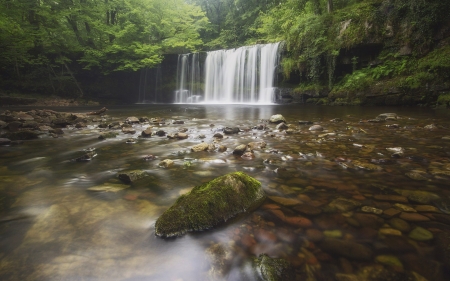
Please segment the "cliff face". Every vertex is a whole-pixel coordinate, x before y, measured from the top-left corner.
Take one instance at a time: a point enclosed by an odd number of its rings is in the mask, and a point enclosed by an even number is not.
[[[295,101],[320,104],[351,105],[424,105],[429,106],[440,105],[447,106],[450,99],[450,5],[433,1],[408,1],[386,0],[384,1],[365,1],[327,15],[321,16],[324,24],[328,29],[327,33],[312,31],[323,36],[325,41],[322,45],[314,44],[310,46],[301,41],[288,43],[286,55],[287,62],[296,56],[304,56],[314,47],[322,47],[322,50],[303,62],[297,62],[297,67],[291,69],[285,67],[284,73],[291,71],[281,86],[295,88],[290,92]],[[310,60],[318,60],[318,64],[311,63]],[[290,64],[285,62],[284,67]]]

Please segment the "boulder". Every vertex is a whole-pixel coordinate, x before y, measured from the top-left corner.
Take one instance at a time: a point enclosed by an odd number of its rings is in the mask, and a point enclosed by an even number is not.
[[[132,183],[149,175],[144,171],[140,170],[130,170],[128,171],[122,171],[117,174],[119,179],[124,182],[127,183]]]
[[[240,145],[239,145],[234,149],[233,154],[236,155],[242,156],[246,151],[247,149],[247,145],[242,144]]]
[[[142,130],[141,135],[143,137],[147,137],[145,138],[151,137],[152,133],[151,127],[146,128],[143,132]]]
[[[126,120],[127,123],[131,124],[135,124],[140,123],[139,119],[136,117],[128,117]]]
[[[205,143],[201,143],[199,144],[198,144],[192,147],[191,150],[193,152],[207,151],[209,147],[209,144]]]
[[[269,120],[270,123],[274,123],[278,124],[284,122],[286,123],[286,119],[280,114],[275,114],[277,115],[272,115]]]
[[[155,225],[155,235],[162,237],[170,237],[179,236],[191,231],[203,231],[225,222],[229,219],[247,211],[257,208],[265,200],[265,194],[259,181],[241,172],[236,172],[222,176],[211,181],[195,187],[188,193],[178,198],[175,203],[158,218]]]

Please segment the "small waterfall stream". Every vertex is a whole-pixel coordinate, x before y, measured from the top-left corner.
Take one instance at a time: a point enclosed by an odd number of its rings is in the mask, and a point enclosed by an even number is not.
[[[202,89],[201,72],[199,58],[199,54],[187,54],[179,55],[178,59],[177,74],[177,89],[175,93],[175,103],[195,103],[200,101],[211,104],[236,103],[269,104],[275,102],[275,92],[274,83],[276,74],[276,70],[279,60],[279,49],[280,43],[272,43],[270,44],[261,44],[250,46],[246,46],[235,49],[211,51],[207,52],[204,64],[204,92]]]

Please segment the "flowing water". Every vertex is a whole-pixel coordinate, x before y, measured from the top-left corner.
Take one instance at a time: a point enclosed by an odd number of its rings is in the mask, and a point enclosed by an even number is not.
[[[343,274],[359,276],[365,267],[384,268],[396,276],[413,272],[431,280],[449,280],[442,265],[445,261],[439,254],[443,241],[436,238],[450,230],[450,202],[449,198],[450,154],[450,121],[448,111],[414,108],[321,107],[293,105],[137,105],[109,109],[105,122],[124,120],[130,116],[166,119],[164,124],[151,126],[171,133],[187,127],[188,140],[172,140],[165,137],[137,138],[149,124],[136,124],[136,143],[126,143],[130,135],[119,134],[116,138],[101,141],[97,138],[101,130],[95,122],[83,129],[67,128],[60,139],[44,135],[38,140],[26,141],[21,145],[0,147],[0,280],[244,280],[246,264],[250,258],[263,253],[289,261],[296,270],[297,280],[335,280]],[[210,231],[189,234],[175,239],[161,239],[154,235],[154,222],[179,196],[199,184],[233,171],[243,171],[259,180],[270,198],[257,210]],[[107,183],[119,184],[117,172],[129,169],[143,169],[150,175],[146,180],[139,181],[118,192],[92,192],[87,189]],[[226,136],[217,142],[228,147],[226,152],[191,152],[190,147],[203,141],[211,143],[214,135],[226,126],[241,128],[240,134]],[[325,247],[324,237],[364,246],[372,255],[357,254],[353,257],[332,246]],[[231,153],[235,146],[263,140],[268,146],[254,150],[254,159],[244,159]],[[283,114],[292,130],[287,133],[264,121],[274,114]],[[385,112],[396,112],[400,118],[379,123],[365,122]],[[96,157],[86,162],[70,161],[84,154],[87,148],[95,148]],[[312,125],[300,125],[299,120],[307,120],[321,125],[325,129],[319,132],[308,130]],[[171,168],[160,168],[158,162],[171,158],[176,164]],[[305,218],[312,223],[301,227],[294,218]],[[418,227],[425,229],[421,238],[410,234]],[[365,206],[380,210],[382,214],[364,213]],[[65,109],[56,110],[78,112],[92,111],[84,108]],[[403,153],[390,152],[387,148],[403,147]],[[155,160],[144,161],[144,156],[155,155]],[[182,125],[172,124],[172,120],[184,120]],[[259,124],[263,124],[264,130],[254,129]],[[394,224],[391,217],[402,218]],[[414,210],[401,212],[406,206]],[[340,122],[329,121],[340,117]]]

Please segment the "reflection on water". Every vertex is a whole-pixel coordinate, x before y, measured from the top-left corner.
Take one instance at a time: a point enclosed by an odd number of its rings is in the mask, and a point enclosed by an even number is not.
[[[287,260],[296,270],[298,280],[364,280],[361,271],[387,270],[388,278],[411,280],[445,280],[449,277],[443,269],[446,260],[441,258],[439,248],[446,244],[445,236],[450,228],[448,179],[450,175],[449,142],[445,137],[450,135],[448,112],[425,109],[388,108],[226,105],[140,105],[108,109],[109,122],[123,120],[130,116],[166,119],[166,124],[153,124],[153,129],[173,133],[184,127],[189,135],[187,140],[172,140],[165,137],[138,138],[135,144],[126,144],[129,135],[120,134],[116,139],[97,140],[100,130],[94,127],[83,129],[67,128],[62,138],[54,139],[46,136],[19,146],[0,147],[0,280],[245,280],[251,280],[250,258],[263,253]],[[214,230],[166,240],[154,236],[153,223],[179,196],[199,184],[232,171],[244,171],[260,181],[269,197],[263,206],[249,215],[238,218]],[[229,147],[226,152],[189,152],[192,146],[203,141],[211,143],[216,132],[227,126],[246,129],[236,135],[227,135],[218,143]],[[125,185],[116,178],[117,171],[139,169],[149,173],[147,177],[115,192],[88,192],[89,188],[107,185]],[[253,141],[265,141],[268,147],[254,150],[254,160],[242,159],[231,154],[235,146]],[[274,114],[283,114],[293,131],[286,133],[269,124],[267,130],[250,129]],[[390,110],[396,112],[401,118],[380,123],[364,122]],[[83,156],[84,149],[94,147],[98,157],[83,163],[70,160]],[[309,120],[321,125],[324,131],[311,132],[308,125],[298,125],[298,120]],[[370,256],[366,258],[364,251],[353,257],[345,252],[346,248],[368,249]],[[159,161],[170,158],[175,163],[173,168],[165,169],[158,166]],[[403,147],[404,153],[395,156],[385,148]],[[136,137],[150,124],[136,124]],[[406,279],[413,272],[427,279]],[[173,119],[185,121],[183,125],[171,125]],[[155,160],[142,160],[145,155],[155,155]],[[424,126],[436,123],[436,129],[428,130]],[[93,111],[89,109],[76,108],[69,111]],[[339,117],[343,122],[330,122]]]

